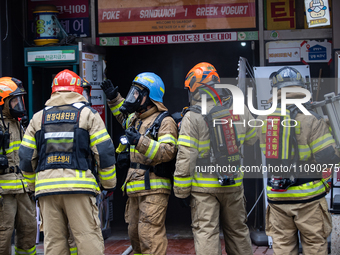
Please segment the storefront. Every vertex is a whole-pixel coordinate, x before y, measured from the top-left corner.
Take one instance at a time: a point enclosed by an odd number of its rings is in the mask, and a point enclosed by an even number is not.
[[[203,61],[214,64],[221,78],[231,78],[232,84],[237,84],[239,56],[246,58],[250,66],[258,66],[310,65],[310,80],[314,100],[321,100],[324,94],[334,90],[335,85],[326,82],[326,78],[338,77],[335,68],[335,50],[340,48],[337,12],[340,8],[339,3],[328,0],[328,9],[325,26],[310,28],[306,21],[308,17],[303,1],[267,0],[201,1],[201,5],[192,0],[176,1],[136,1],[72,0],[37,1],[29,0],[5,0],[0,2],[0,50],[1,54],[0,67],[0,76],[14,76],[23,80],[25,84],[29,84],[29,73],[24,61],[25,57],[24,48],[34,47],[34,17],[33,12],[36,5],[47,4],[54,4],[59,12],[57,17],[67,34],[77,36],[74,44],[82,48],[80,52],[97,55],[92,57],[81,55],[77,64],[78,72],[93,83],[96,98],[100,101],[104,96],[98,85],[105,75],[117,85],[121,94],[125,97],[135,76],[143,71],[153,71],[162,78],[166,87],[164,102],[171,113],[179,111],[188,104],[187,92],[183,89],[185,75],[196,64]],[[50,67],[42,66],[33,67],[33,95],[35,103],[32,107],[34,112],[40,109],[49,96],[52,77],[62,68],[73,68],[64,64],[59,66],[56,64]],[[169,203],[167,221],[169,225],[190,225],[190,211],[179,207],[178,201],[172,196]],[[262,180],[245,179],[245,194],[248,200],[247,211],[251,209],[262,189]],[[126,198],[121,197],[121,192],[117,190],[114,200],[113,225],[124,225],[124,205]],[[249,217],[249,226],[253,229],[263,230],[263,207],[261,199],[259,204]],[[123,130],[108,111],[104,118],[116,146]],[[259,152],[251,148],[246,151],[249,156],[245,160],[245,164],[253,164]],[[99,77],[95,81],[91,73],[94,68]],[[56,47],[65,47],[59,43]],[[101,58],[105,58],[105,65]]]

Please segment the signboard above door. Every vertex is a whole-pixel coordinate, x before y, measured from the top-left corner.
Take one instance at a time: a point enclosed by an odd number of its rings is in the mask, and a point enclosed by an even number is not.
[[[167,31],[185,31],[200,30],[223,29],[248,28],[256,28],[256,9],[255,0],[225,0],[205,1],[185,0],[180,1],[134,0],[127,1],[123,0],[108,1],[106,0],[98,0],[98,34],[123,33],[156,32]]]

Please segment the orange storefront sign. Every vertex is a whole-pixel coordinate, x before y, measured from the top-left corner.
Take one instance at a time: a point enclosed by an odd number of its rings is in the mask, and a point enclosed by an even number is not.
[[[251,28],[256,28],[256,17],[255,0],[226,0],[206,1],[184,0],[180,1],[134,0],[117,0],[113,1],[107,0],[98,0],[98,34],[121,33],[150,32],[173,31],[186,31],[197,30],[220,29]]]

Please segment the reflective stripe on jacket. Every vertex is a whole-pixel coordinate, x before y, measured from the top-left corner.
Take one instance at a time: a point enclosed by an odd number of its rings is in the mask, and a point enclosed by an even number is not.
[[[9,144],[9,148],[6,148],[5,150],[8,161],[9,167],[19,167],[19,149],[21,142],[21,138],[23,135],[21,130],[20,123],[16,120],[12,118],[11,119],[4,117],[4,121],[6,126],[10,125],[9,126],[10,140]],[[27,183],[25,179],[21,173],[8,173],[0,175],[0,194],[9,194],[24,193],[26,189],[28,193],[28,188]],[[0,120],[0,127],[4,131],[2,122]],[[1,156],[4,152],[1,147],[0,152]],[[21,137],[19,136],[21,131]]]
[[[30,188],[35,190],[36,197],[55,194],[84,193],[96,194],[100,193],[100,189],[95,177],[91,169],[83,170],[61,167],[53,169],[46,169],[36,173],[37,165],[39,161],[39,156],[36,135],[41,128],[41,124],[43,111],[38,111],[33,117],[25,133],[24,139],[19,151],[20,157],[20,166],[27,181]],[[79,128],[87,132],[89,137],[82,139],[87,139],[92,154],[97,165],[98,175],[101,186],[105,189],[113,189],[116,184],[115,153],[112,141],[98,112],[89,107],[85,107],[80,113],[78,122]],[[46,103],[47,106],[58,106],[83,102],[86,102],[85,98],[81,95],[75,92],[54,92]],[[57,161],[62,160],[62,156],[52,159]]]
[[[174,176],[174,191],[176,196],[180,198],[184,198],[189,196],[191,192],[216,193],[227,193],[240,191],[243,187],[243,175],[239,174],[235,180],[235,184],[226,186],[222,186],[218,183],[218,179],[214,173],[198,172],[200,166],[197,160],[210,158],[210,142],[209,129],[202,115],[193,111],[188,111],[182,119],[178,142],[178,151],[176,165],[176,170]],[[255,128],[247,126],[247,122],[253,117],[245,105],[245,115],[239,117],[238,123],[239,122],[243,123],[245,120],[246,125],[236,125],[237,134],[241,145],[253,145],[257,140]],[[207,113],[214,106],[214,102],[210,100],[207,103]]]
[[[139,131],[142,136],[136,146],[130,146],[130,158],[131,162],[146,165],[154,166],[163,162],[167,162],[175,157],[177,150],[176,146],[178,136],[176,122],[170,117],[165,117],[162,122],[158,132],[158,136],[155,140],[149,135],[143,137],[148,127],[150,127],[156,118],[161,112],[156,105],[154,106],[142,114],[133,113],[128,116],[127,120],[124,120],[124,116],[117,110],[122,104],[124,100],[119,94],[116,99],[107,102],[113,114],[122,125],[124,129],[135,126]],[[129,196],[140,196],[150,194],[162,193],[169,194],[171,193],[171,184],[169,179],[160,177],[151,172],[149,173],[150,181],[150,189],[146,190],[145,187],[145,175],[146,171],[142,169],[129,168],[125,182],[122,189],[126,191]],[[162,111],[167,109],[162,105]]]
[[[295,130],[298,146],[300,163],[311,164],[338,164],[340,161],[340,154],[337,148],[334,140],[325,121],[321,116],[307,115],[298,112],[295,119],[297,123]],[[269,202],[291,203],[292,202],[307,202],[320,197],[326,195],[327,186],[322,180],[322,173],[318,173],[320,174],[311,176],[315,181],[311,183],[310,178],[306,179],[306,183],[298,186],[291,186],[284,192],[275,192],[271,191],[271,187],[267,187],[267,197]],[[265,154],[266,152],[266,122],[267,116],[260,116],[257,118],[265,123],[262,127],[257,127],[257,134],[259,138],[261,151]],[[300,173],[300,178],[299,182],[303,184],[303,180]],[[296,151],[292,150],[292,155],[294,155]],[[309,178],[308,173],[304,178]],[[296,170],[300,172],[300,168]],[[295,177],[299,178],[299,174]]]

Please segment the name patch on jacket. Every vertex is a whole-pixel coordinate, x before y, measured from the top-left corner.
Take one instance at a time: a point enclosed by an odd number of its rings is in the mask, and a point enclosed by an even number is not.
[[[45,116],[45,124],[49,124],[61,122],[68,122],[72,123],[76,121],[77,113],[79,112],[70,110],[66,110],[64,111],[52,112],[48,112]]]
[[[72,158],[70,155],[63,155],[59,154],[55,154],[53,155],[49,155],[46,159],[46,164],[71,164]]]
[[[277,159],[279,155],[279,143],[280,121],[280,117],[274,116],[268,116],[266,137],[266,158],[272,158]]]

